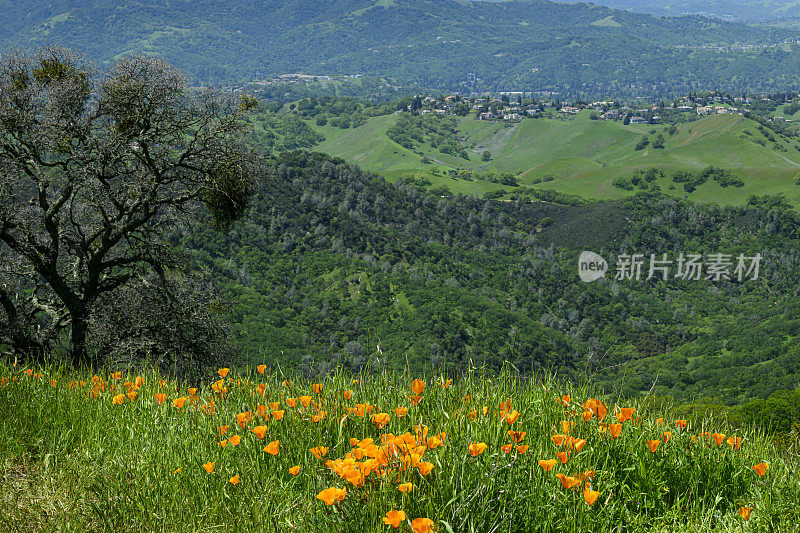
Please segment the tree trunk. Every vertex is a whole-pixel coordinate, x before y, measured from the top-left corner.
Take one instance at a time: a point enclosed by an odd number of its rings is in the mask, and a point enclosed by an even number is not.
[[[92,363],[87,349],[86,342],[88,330],[88,312],[82,310],[77,312],[71,313],[71,330],[69,350],[69,355],[70,363],[75,367],[91,367]]]

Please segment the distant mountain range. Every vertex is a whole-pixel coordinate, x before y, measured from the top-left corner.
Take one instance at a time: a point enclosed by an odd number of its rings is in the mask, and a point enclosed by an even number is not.
[[[77,48],[100,62],[109,62],[123,54],[142,53],[163,56],[199,82],[225,83],[286,73],[325,75],[359,74],[389,76],[435,89],[470,91],[550,91],[574,95],[661,95],[715,87],[733,92],[797,89],[800,70],[800,29],[759,28],[693,16],[661,18],[586,4],[563,4],[540,0],[485,2],[458,0],[322,0],[311,2],[296,0],[158,0],[18,1],[0,0],[0,48],[19,46],[30,48],[52,43]]]
[[[767,22],[787,20],[800,20],[800,1],[795,0],[645,0],[594,0],[590,3],[626,10],[662,16],[673,16],[689,14],[697,14],[729,20],[748,22]],[[573,3],[575,0],[555,0],[559,2]]]

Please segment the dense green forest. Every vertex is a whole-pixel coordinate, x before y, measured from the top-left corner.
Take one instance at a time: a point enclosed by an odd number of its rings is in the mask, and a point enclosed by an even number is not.
[[[330,156],[297,151],[278,154],[258,189],[248,220],[225,236],[196,229],[181,240],[195,251],[208,275],[217,279],[230,304],[226,312],[240,350],[253,363],[297,365],[310,376],[344,365],[353,369],[405,366],[459,372],[473,365],[496,371],[506,360],[523,372],[547,369],[577,380],[591,376],[609,391],[626,396],[652,392],[688,400],[712,395],[726,402],[740,403],[799,386],[800,279],[800,215],[780,197],[752,197],[748,206],[720,208],[646,192],[625,200],[566,205],[522,198],[501,202],[466,196],[437,197],[404,180],[391,183]],[[759,279],[744,282],[667,279],[579,282],[576,257],[584,248],[610,258],[622,253],[726,253],[764,256]]]
[[[738,93],[750,90],[796,89],[800,58],[797,29],[789,27],[756,27],[693,16],[658,18],[581,3],[565,4],[536,0],[489,2],[446,0],[333,0],[311,3],[288,0],[218,2],[210,0],[189,1],[116,2],[96,0],[79,4],[60,0],[46,3],[29,1],[0,3],[5,14],[0,24],[0,47],[58,44],[79,48],[100,62],[108,62],[128,53],[142,53],[164,57],[199,82],[236,82],[288,73],[391,76],[402,81],[436,89],[462,90],[555,91],[565,94],[626,96],[676,94],[716,87]]]
[[[659,16],[671,16],[691,14],[701,14],[722,19],[749,22],[762,22],[792,20],[800,19],[800,14],[796,0],[679,0],[675,1],[655,0],[598,0],[593,3],[619,9],[652,14]],[[556,0],[564,2],[569,0]]]

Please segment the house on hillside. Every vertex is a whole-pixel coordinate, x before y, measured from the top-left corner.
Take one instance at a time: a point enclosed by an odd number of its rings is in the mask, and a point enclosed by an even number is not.
[[[492,120],[496,118],[494,114],[490,112],[485,112],[478,115],[479,120]]]
[[[630,123],[633,124],[647,124],[647,120],[645,118],[636,116],[638,117],[633,117],[630,119]]]

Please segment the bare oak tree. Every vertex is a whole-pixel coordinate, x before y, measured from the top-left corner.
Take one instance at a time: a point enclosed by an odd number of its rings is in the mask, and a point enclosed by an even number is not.
[[[226,97],[209,90],[189,90],[183,77],[161,60],[143,57],[124,58],[101,74],[75,52],[49,47],[32,57],[16,50],[0,60],[0,342],[24,357],[43,357],[54,344],[65,346],[72,364],[92,364],[94,355],[87,348],[87,336],[93,311],[113,312],[114,293],[127,290],[165,268],[159,255],[163,234],[178,218],[204,204],[210,210],[215,224],[225,228],[243,214],[251,189],[255,158],[243,143],[244,115],[253,104],[251,99]]]

